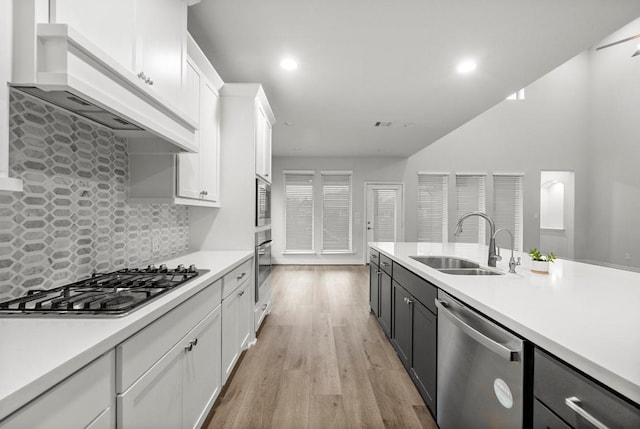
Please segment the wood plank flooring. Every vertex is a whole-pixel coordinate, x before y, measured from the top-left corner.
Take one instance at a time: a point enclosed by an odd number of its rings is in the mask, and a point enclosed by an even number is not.
[[[274,266],[272,282],[272,310],[259,333],[257,344],[246,352],[214,408],[207,429],[230,428],[324,429],[329,428],[410,428],[437,429],[436,425],[396,354],[368,307],[368,266]]]

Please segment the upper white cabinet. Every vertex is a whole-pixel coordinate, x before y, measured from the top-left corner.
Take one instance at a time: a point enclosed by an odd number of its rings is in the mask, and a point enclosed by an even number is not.
[[[148,86],[175,105],[180,104],[187,35],[187,4],[182,0],[111,0],[107,2],[100,0],[50,0],[50,23],[68,24],[111,57],[138,77],[141,83]]]
[[[222,81],[216,72],[190,36],[188,38],[189,56],[186,63],[185,82],[183,89],[183,109],[198,126],[195,136],[199,149],[199,153],[177,154],[179,155],[166,154],[130,153],[130,202],[165,203],[214,207],[220,207],[220,99],[218,90],[222,85]]]
[[[272,129],[272,122],[266,112],[265,105],[259,102],[256,105],[256,174],[271,183],[271,161]]]
[[[191,2],[183,0],[21,0],[13,2],[14,13],[12,85],[26,92],[124,133],[129,137],[132,152],[178,153],[198,151],[195,135],[197,125],[189,115],[184,112],[183,97],[186,75],[187,41],[187,8]]]

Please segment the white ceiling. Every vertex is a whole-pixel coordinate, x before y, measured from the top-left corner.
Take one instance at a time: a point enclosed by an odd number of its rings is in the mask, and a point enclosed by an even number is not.
[[[640,0],[228,0],[203,0],[189,10],[189,30],[225,82],[259,82],[263,84],[277,120],[273,133],[273,152],[275,156],[408,156],[432,143],[579,53],[640,15]],[[458,61],[468,57],[477,59],[478,69],[472,75],[459,75],[454,71]],[[285,54],[298,59],[299,68],[293,72],[282,70],[278,64]],[[392,121],[390,128],[374,127],[376,121]]]

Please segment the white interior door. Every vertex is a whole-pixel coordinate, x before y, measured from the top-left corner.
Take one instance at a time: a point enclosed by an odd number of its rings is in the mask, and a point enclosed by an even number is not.
[[[388,242],[402,241],[404,237],[403,194],[403,184],[366,184],[366,242]]]

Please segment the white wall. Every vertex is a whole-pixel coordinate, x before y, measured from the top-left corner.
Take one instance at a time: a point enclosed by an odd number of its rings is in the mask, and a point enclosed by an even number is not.
[[[524,173],[524,249],[539,247],[540,170],[557,170],[574,171],[578,185],[576,191],[576,249],[584,249],[587,221],[588,193],[586,187],[587,180],[588,100],[588,74],[589,57],[586,53],[578,56],[527,87],[525,101],[505,101],[497,105],[408,159],[405,180],[407,203],[406,238],[410,241],[416,238],[417,171],[478,172],[487,172],[488,211],[491,212],[492,184],[491,172],[503,172]],[[455,225],[455,179],[450,176],[450,225]],[[449,240],[453,242],[454,238],[450,228]]]
[[[591,58],[591,80],[590,84],[591,104],[590,121],[591,129],[588,187],[591,194],[589,206],[590,217],[589,228],[589,260],[640,268],[640,191],[640,57],[630,57],[637,48],[637,40],[599,51],[593,51]],[[640,18],[616,33],[606,40],[614,41],[640,33]]]
[[[308,158],[278,157],[273,159],[272,206],[272,236],[273,240],[272,255],[275,264],[361,264],[365,261],[364,244],[364,226],[365,204],[364,186],[365,182],[398,182],[402,181],[405,169],[406,158]],[[325,170],[353,170],[352,186],[353,198],[352,204],[353,216],[353,254],[343,255],[283,255],[284,237],[284,209],[283,170],[314,170],[318,172]],[[321,245],[321,229],[320,204],[316,203],[314,233],[314,240],[317,251]]]

